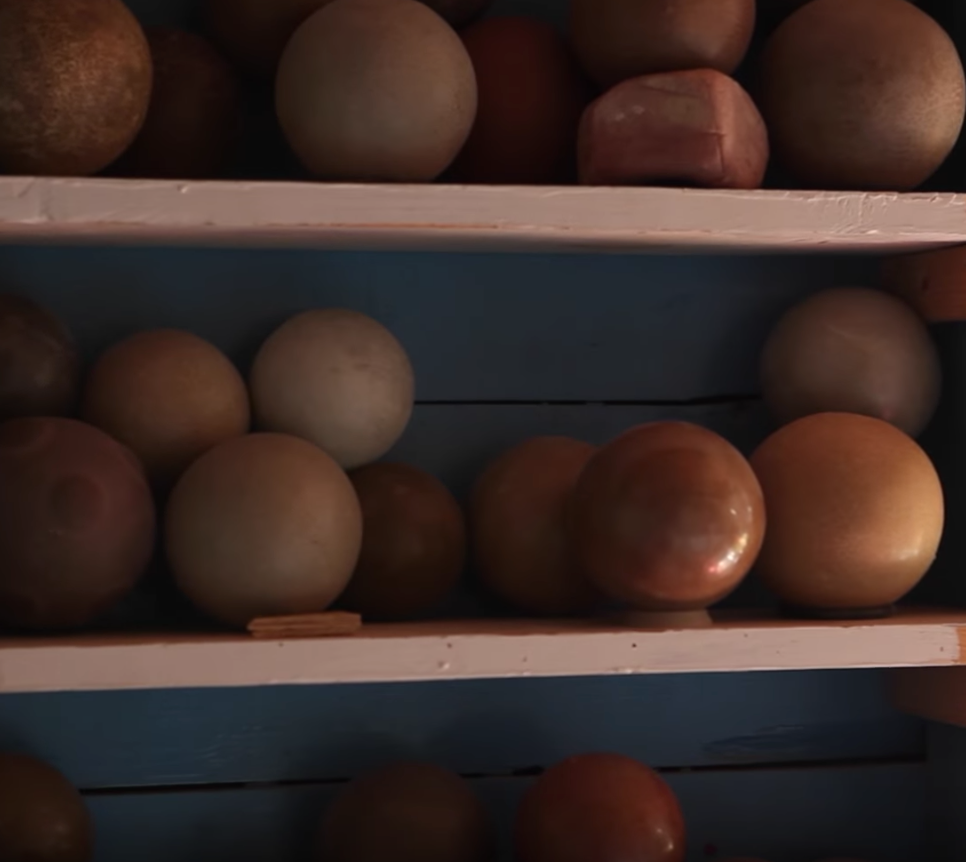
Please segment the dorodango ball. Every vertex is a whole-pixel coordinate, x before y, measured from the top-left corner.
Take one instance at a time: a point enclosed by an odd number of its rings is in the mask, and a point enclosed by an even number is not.
[[[309,442],[289,435],[265,433],[237,437],[220,444],[197,460],[180,479],[168,501],[165,518],[165,549],[177,585],[200,609],[228,625],[244,626],[257,617],[292,615],[324,611],[346,587],[358,559],[363,525],[358,500],[347,475],[327,454]]]

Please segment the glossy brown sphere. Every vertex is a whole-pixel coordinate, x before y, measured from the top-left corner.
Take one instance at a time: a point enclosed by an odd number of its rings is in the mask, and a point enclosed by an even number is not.
[[[478,89],[478,109],[472,132],[452,168],[453,178],[460,182],[522,184],[563,183],[574,180],[577,131],[583,109],[589,101],[589,87],[567,45],[552,24],[534,18],[510,16],[486,19],[464,30],[461,36],[474,66]]]
[[[884,421],[854,414],[828,413],[809,416],[785,426],[762,443],[750,460],[763,487],[768,514],[768,529],[757,566],[760,577],[787,605],[803,609],[843,614],[889,607],[920,581],[934,559],[943,528],[944,508],[940,481],[929,458],[911,438]]]
[[[575,558],[570,540],[571,499],[577,480],[596,448],[588,443],[564,437],[538,437],[518,445],[492,461],[479,478],[473,492],[470,512],[473,548],[477,572],[486,586],[510,604],[526,612],[543,615],[567,615],[590,611],[599,596]]]
[[[680,806],[671,789],[657,773],[635,760],[615,754],[588,754],[570,758],[546,771],[526,793],[518,811],[514,832],[514,845],[516,862],[682,862],[685,858],[685,826]]]
[[[243,378],[227,357],[212,344],[188,332],[177,330],[153,330],[131,336],[104,352],[89,372],[82,404],[82,417],[129,447],[140,458],[151,480],[163,489],[171,486],[193,461],[220,442],[248,432],[250,417],[249,397]]]
[[[340,604],[368,619],[395,620],[408,618],[433,609],[454,589],[464,568],[466,553],[466,526],[461,508],[444,484],[428,473],[404,464],[378,463],[354,471],[350,476],[361,506],[363,521],[363,541],[358,563]]]
[[[746,53],[754,30],[755,0],[573,0],[570,15],[570,33],[573,46],[584,69],[600,86],[608,88],[626,79],[654,73],[703,68],[709,68],[729,74],[737,68]]]
[[[945,31],[928,15],[904,0],[813,0],[785,20],[771,36],[763,52],[759,104],[769,129],[774,156],[797,181],[809,187],[864,190],[910,190],[924,182],[950,154],[962,127],[966,97],[963,70],[955,45]]]
[[[318,836],[315,858],[322,862],[485,862],[492,857],[492,837],[486,813],[467,783],[456,774],[431,764],[402,762],[375,771],[353,781],[326,811]]]
[[[44,308],[23,297],[3,293],[0,297],[0,420],[23,416],[62,415],[68,413],[75,405],[79,383],[79,356],[71,335],[61,322]]]
[[[177,29],[160,27],[147,30],[154,68],[154,83],[147,117],[135,141],[111,171],[122,176],[171,179],[211,179],[224,175],[240,133],[242,120],[241,91],[232,68],[207,40],[196,34]]]
[[[477,93],[473,65],[459,37],[440,16],[416,0],[334,0],[305,20],[290,40],[281,59],[276,80],[276,106],[279,122],[291,147],[308,171],[323,179],[350,181],[423,182],[434,180],[449,167],[467,139],[476,115]]]
[[[358,500],[347,476],[330,457],[307,441],[281,434],[254,434],[226,441],[199,458],[182,477],[168,500],[165,525],[166,551],[177,585],[199,608],[228,625],[245,626],[254,618],[321,612],[343,591],[357,562],[361,543],[362,521]]]
[[[128,592],[145,570],[154,548],[155,512],[150,489],[140,465],[128,450],[98,429],[74,420],[59,418],[21,418],[0,425],[0,622],[19,628],[44,629],[77,627],[89,622]]]
[[[729,443],[712,431],[684,422],[655,422],[632,429],[605,446],[589,462],[578,483],[574,497],[574,533],[578,556],[591,579],[607,594],[643,611],[673,611],[705,608],[729,594],[747,574],[760,549],[765,527],[765,509],[761,489],[746,459]]]
[[[761,358],[761,377],[764,397],[774,415],[782,424],[812,413],[829,412],[857,413],[884,419],[914,437],[922,431],[931,419],[940,398],[942,372],[938,353],[925,324],[905,303],[880,291],[861,288],[839,288],[815,294],[786,313],[770,334]]]
[[[128,147],[140,129],[147,112],[152,83],[152,63],[146,39],[136,19],[121,0],[1,0],[0,5],[0,168],[6,173],[52,175],[89,175],[104,169]]]
[[[21,754],[0,753],[0,859],[4,862],[89,862],[93,856],[93,824],[82,797],[60,772],[43,762]]]
[[[314,442],[347,470],[370,463],[385,455],[404,432],[413,411],[415,386],[412,367],[403,346],[383,325],[363,314],[343,308],[306,311],[286,321],[264,342],[251,368],[250,383],[256,422],[262,429],[292,434]]]

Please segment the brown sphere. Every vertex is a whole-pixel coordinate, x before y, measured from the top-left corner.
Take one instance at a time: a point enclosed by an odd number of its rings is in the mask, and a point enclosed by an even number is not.
[[[253,618],[323,612],[345,588],[358,559],[361,542],[362,520],[358,500],[347,476],[330,457],[307,441],[281,434],[255,434],[226,441],[204,455],[189,468],[173,491],[166,510],[165,533],[166,551],[177,585],[199,608],[228,625],[246,626]]]
[[[334,0],[309,18],[294,34],[281,58],[276,84],[276,106],[280,124],[293,150],[309,171],[320,177],[334,180],[423,182],[435,179],[452,163],[470,133],[476,113],[477,95],[473,65],[457,34],[434,12],[416,0]]]
[[[93,856],[93,824],[83,799],[80,794],[61,773],[46,763],[24,755],[0,752],[0,859],[4,862],[89,862]]]
[[[349,475],[361,505],[363,521],[363,541],[358,563],[340,604],[368,619],[395,620],[408,618],[433,609],[453,590],[464,568],[466,553],[466,526],[461,508],[444,484],[433,476],[409,465],[380,463],[363,467]]]
[[[490,590],[523,611],[543,615],[568,615],[591,611],[599,596],[575,559],[570,543],[570,503],[576,481],[597,448],[587,443],[563,437],[540,437],[526,441],[501,455],[489,464],[476,483],[471,504],[471,525],[475,562],[479,576]]]
[[[147,112],[152,83],[152,64],[148,45],[140,25],[121,0],[0,0],[0,169],[7,173],[43,175],[89,175],[104,169],[128,147],[140,129]]]
[[[241,92],[234,73],[227,61],[201,36],[178,29],[160,27],[147,30],[154,67],[154,84],[146,120],[134,142],[112,169],[113,174],[135,177],[181,179],[216,178],[224,174],[239,136],[242,119]]]
[[[763,442],[750,459],[763,488],[768,514],[768,529],[757,566],[760,577],[789,607],[844,616],[887,608],[911,590],[925,574],[936,554],[944,519],[943,493],[935,468],[914,440],[884,421],[854,414],[826,413],[804,417],[784,427]]]
[[[923,321],[903,302],[880,291],[862,288],[838,288],[815,294],[786,313],[771,333],[762,354],[761,375],[764,398],[777,419],[783,423],[819,412],[851,412],[883,419],[914,437],[926,427],[938,404],[941,388],[941,366],[937,350]]]
[[[671,789],[657,773],[635,760],[617,754],[588,754],[569,758],[546,771],[526,793],[518,811],[514,832],[514,845],[516,862],[682,862],[685,858],[685,826],[680,806]]]
[[[0,420],[24,416],[62,415],[70,412],[75,405],[80,375],[80,358],[72,337],[64,325],[46,309],[26,298],[7,294],[0,294]]]
[[[576,0],[572,0],[569,27],[573,46],[584,69],[600,86],[608,88],[626,79],[654,73],[707,68],[730,74],[738,67],[750,44],[755,22],[755,0]]]
[[[412,366],[402,345],[382,324],[361,313],[345,309],[308,310],[288,320],[265,341],[255,358],[249,378],[256,422],[262,429],[292,434],[314,442],[347,470],[373,462],[388,452],[406,429],[414,406],[414,383]]]
[[[577,485],[574,498],[574,532],[578,556],[591,579],[607,594],[643,611],[671,611],[702,609],[725,597],[744,579],[761,546],[765,525],[765,507],[758,481],[745,458],[730,443],[711,431],[685,422],[655,422],[631,429],[600,450],[588,464]]]
[[[191,333],[178,330],[152,330],[129,337],[104,352],[89,372],[82,403],[82,417],[129,447],[140,458],[151,480],[162,488],[168,487],[201,455],[224,440],[247,433],[250,420],[249,398],[244,379],[227,357],[212,344]]]
[[[0,424],[0,622],[19,628],[39,629],[72,628],[90,622],[129,591],[147,567],[154,547],[155,513],[149,486],[139,464],[128,450],[96,428],[68,418],[20,418]]]
[[[474,66],[478,89],[478,109],[473,129],[453,168],[453,177],[460,182],[477,183],[537,184],[568,182],[575,177],[576,137],[582,112],[589,100],[589,88],[566,43],[551,24],[532,17],[494,17],[470,26],[461,36]]]
[[[203,12],[209,33],[226,55],[250,75],[266,78],[273,77],[285,47],[294,32],[307,18],[331,0],[204,0]]]
[[[491,4],[493,0],[420,0],[440,15],[452,26],[457,28],[462,27],[482,14]]]
[[[319,832],[315,857],[322,862],[487,862],[492,856],[492,840],[489,822],[483,807],[466,782],[456,774],[431,764],[402,762],[375,771],[351,782],[326,811]]]
[[[966,98],[963,70],[955,45],[943,29],[928,15],[904,0],[812,0],[784,21],[769,39],[763,54],[759,105],[769,128],[773,153],[782,166],[805,186],[834,189],[909,190],[921,184],[941,165],[956,143],[963,121]]]

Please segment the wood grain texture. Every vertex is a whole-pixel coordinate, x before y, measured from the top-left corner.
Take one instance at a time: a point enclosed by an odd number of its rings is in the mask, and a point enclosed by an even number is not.
[[[749,852],[779,862],[809,862],[839,852],[881,862],[921,862],[925,830],[924,799],[925,770],[920,763],[876,767],[675,773],[667,776],[682,803],[689,830],[689,862]],[[90,798],[99,837],[96,862],[163,862],[174,858],[189,862],[285,862],[303,859],[321,812],[339,789],[338,785],[97,796]],[[500,837],[500,860],[510,860],[509,834],[515,810],[531,779],[477,779],[472,783],[494,818]]]
[[[308,686],[243,689],[146,691],[0,696],[0,748],[32,754],[55,764],[78,785],[87,789],[280,781],[324,781],[354,775],[395,757],[425,758],[465,774],[501,774],[548,765],[585,750],[617,750],[657,766],[682,768],[883,759],[919,755],[923,749],[921,722],[891,710],[885,699],[880,671],[849,671],[758,674],[730,674],[467,681],[442,684]]]

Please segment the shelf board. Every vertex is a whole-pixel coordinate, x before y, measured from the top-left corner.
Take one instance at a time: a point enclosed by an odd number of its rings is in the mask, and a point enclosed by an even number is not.
[[[354,636],[308,640],[255,640],[239,635],[88,635],[59,638],[0,638],[0,692],[212,687],[525,677],[853,668],[946,666],[966,664],[966,613],[905,610],[890,619],[856,622],[810,622],[776,619],[761,615],[722,613],[712,628],[688,630],[639,630],[588,621],[546,622],[501,620],[370,625]]]
[[[316,246],[330,248],[519,251],[790,250],[921,249],[966,242],[966,195],[780,191],[728,191],[661,188],[635,188],[342,184],[260,182],[198,182],[0,177],[0,241],[86,242],[231,243]]]

